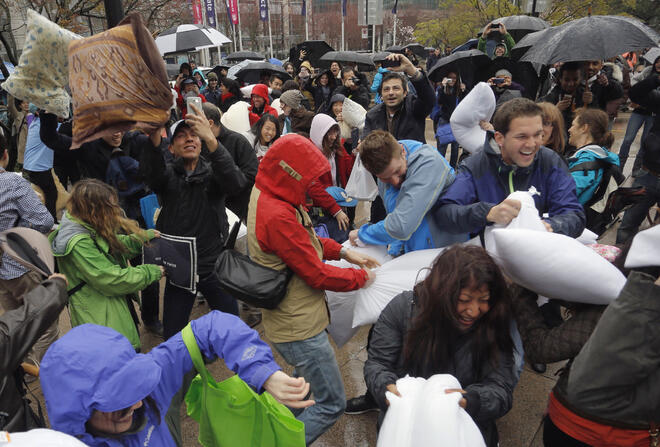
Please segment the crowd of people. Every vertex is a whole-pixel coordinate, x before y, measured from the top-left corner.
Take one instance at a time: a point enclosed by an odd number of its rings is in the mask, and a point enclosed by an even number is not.
[[[657,327],[635,340],[635,329],[657,326],[652,309],[660,296],[658,269],[631,272],[616,306],[575,306],[555,300],[537,306],[538,295],[508,280],[485,248],[460,245],[493,225],[507,225],[520,213],[521,202],[507,198],[512,192],[536,189],[535,203],[547,231],[577,238],[601,217],[602,207],[627,161],[635,134],[644,126],[641,147],[633,166],[634,187],[644,187],[644,195],[625,212],[616,239],[621,248],[630,243],[648,212],[660,199],[660,57],[647,66],[630,66],[631,58],[557,63],[535,92],[526,91],[508,69],[498,69],[487,81],[497,102],[493,119],[478,124],[487,133],[480,150],[470,154],[449,132],[452,114],[474,87],[475,74],[452,70],[439,82],[429,81],[428,73],[442,56],[438,49],[421,65],[413,53],[389,55],[371,81],[355,66],[334,61],[325,71],[313,67],[305,51],[283,65],[288,75],[265,73],[258,84],[243,85],[220,66],[205,74],[193,63],[184,63],[172,83],[173,101],[169,123],[147,135],[139,131],[118,132],[72,149],[72,122],[9,97],[10,131],[0,138],[0,231],[25,226],[47,235],[58,272],[45,279],[4,252],[0,272],[2,379],[0,386],[0,431],[24,431],[44,423],[25,402],[22,363],[38,367],[51,427],[90,445],[178,445],[166,415],[172,406],[177,412],[193,365],[181,335],[197,299],[202,296],[211,311],[190,325],[205,358],[220,358],[258,393],[266,391],[292,409],[304,424],[307,446],[331,428],[341,415],[380,409],[379,425],[388,409],[386,391],[399,395],[395,382],[406,375],[428,378],[441,373],[454,375],[462,385],[460,404],[476,422],[488,446],[498,446],[497,419],[509,412],[525,358],[540,373],[548,362],[571,360],[551,394],[544,430],[545,446],[604,445],[607,438],[622,446],[645,445],[658,438]],[[347,399],[339,367],[326,330],[331,321],[324,291],[350,291],[371,286],[380,262],[349,247],[364,244],[384,246],[393,258],[417,250],[448,247],[433,263],[427,277],[412,289],[393,298],[370,330],[364,376],[368,393]],[[222,285],[213,269],[230,233],[228,209],[247,227],[247,254],[258,265],[290,273],[284,297],[274,309],[255,309],[238,302]],[[141,248],[164,234],[196,238],[197,294],[164,281],[165,267],[142,263]],[[502,24],[487,24],[477,47],[495,60],[509,57],[515,42]],[[359,156],[361,167],[377,181],[378,197],[365,208],[345,192]],[[633,109],[621,147],[613,148],[612,123],[622,106]],[[154,222],[142,215],[139,200],[154,193],[160,207]],[[163,337],[164,342],[144,355],[140,341],[141,329]],[[73,329],[60,338],[57,318],[67,304]],[[291,378],[273,359],[272,348],[295,370]],[[627,323],[616,317],[628,309],[641,315]],[[633,359],[607,343],[626,342]],[[355,267],[341,268],[323,261],[343,259]],[[262,322],[267,345],[252,328]],[[435,140],[427,141],[427,118],[432,124]],[[247,324],[240,320],[240,309],[249,310]],[[158,295],[164,284],[161,321]]]

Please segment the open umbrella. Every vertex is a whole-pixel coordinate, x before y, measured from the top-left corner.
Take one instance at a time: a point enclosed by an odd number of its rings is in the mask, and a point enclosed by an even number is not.
[[[309,40],[298,44],[291,48],[289,60],[297,60],[299,57],[301,49],[306,51],[306,59],[310,62],[313,67],[319,66],[319,59],[325,54],[334,50],[326,41],[320,40]]]
[[[441,82],[444,77],[451,71],[459,73],[464,83],[469,87],[474,85],[478,74],[482,69],[490,64],[491,60],[486,54],[478,50],[469,50],[465,51],[458,51],[448,56],[439,59],[435,64],[428,74],[429,79],[435,82]]]
[[[253,84],[257,83],[261,80],[262,74],[266,73],[270,76],[275,72],[285,80],[291,79],[291,76],[281,67],[265,61],[247,61],[247,64],[238,70],[235,75],[237,80],[249,84]]]
[[[426,57],[428,56],[428,52],[424,47],[424,46],[418,43],[410,43],[403,46],[403,49],[409,49],[415,54],[420,57]]]
[[[329,68],[332,62],[335,61],[345,64],[352,65],[357,65],[360,71],[370,71],[375,68],[374,64],[368,54],[359,53],[352,51],[332,51],[323,55],[319,60],[318,66],[321,68]]]
[[[527,61],[536,62],[548,65],[558,62],[580,61],[608,59],[626,52],[656,46],[660,39],[660,35],[638,20],[629,17],[617,16],[590,16],[579,19],[548,29],[538,41],[522,56],[521,61]]]
[[[660,47],[655,47],[650,49],[644,54],[643,58],[650,63],[653,64],[658,57],[660,57]]]
[[[265,59],[264,55],[256,52],[250,51],[238,51],[229,54],[225,59],[229,61],[239,62],[246,60],[255,60],[259,61]]]
[[[465,51],[473,49],[476,49],[478,45],[478,39],[474,38],[470,39],[464,43],[457,47],[452,50],[451,53],[455,53],[459,51]]]
[[[519,60],[531,47],[542,39],[542,37],[550,28],[530,33],[526,35],[519,41],[516,44],[511,51],[511,57],[514,59]]]
[[[525,15],[516,15],[514,16],[502,17],[492,22],[501,23],[505,25],[507,31],[514,39],[517,42],[522,39],[528,34],[537,31],[549,28],[551,24],[537,17]]]
[[[371,55],[371,60],[375,63],[373,64],[380,63],[393,53],[392,53],[388,51],[383,51],[385,52],[381,52],[375,53]]]
[[[184,24],[167,29],[159,34],[155,41],[161,55],[172,53],[196,50],[203,48],[218,46],[232,41],[218,31],[212,28],[207,28],[197,24]]]
[[[495,73],[501,69],[505,69],[512,74],[512,80],[517,83],[522,85],[524,88],[523,96],[528,98],[534,100],[539,86],[539,77],[534,67],[531,62],[519,62],[507,57],[497,57],[488,64],[481,67],[476,76],[476,81],[486,81],[495,75]]]
[[[384,50],[393,53],[403,53],[403,51],[404,47],[401,45],[393,45],[389,47]]]

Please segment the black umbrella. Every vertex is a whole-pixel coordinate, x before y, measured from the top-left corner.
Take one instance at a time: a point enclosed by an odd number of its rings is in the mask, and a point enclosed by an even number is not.
[[[329,68],[332,62],[335,61],[349,65],[357,65],[360,72],[361,71],[370,71],[375,68],[374,64],[368,54],[353,52],[355,51],[332,51],[323,55],[319,60],[319,68]]]
[[[404,47],[401,45],[393,45],[389,47],[384,50],[390,52],[395,53],[403,53],[403,51]]]
[[[325,54],[334,50],[328,43],[322,40],[310,40],[301,43],[291,48],[289,60],[298,60],[301,49],[306,51],[306,59],[315,67],[319,66],[319,59]]]
[[[518,60],[535,44],[540,41],[545,33],[552,28],[548,28],[546,29],[530,33],[526,35],[519,41],[516,44],[511,51],[511,58]]]
[[[656,46],[660,39],[660,35],[638,20],[632,18],[620,16],[589,16],[569,22],[559,26],[548,29],[539,40],[522,56],[521,60],[541,63],[548,65],[559,62],[601,60],[616,56],[626,52]]]
[[[495,75],[498,70],[505,69],[511,73],[513,81],[524,86],[523,96],[528,98],[534,100],[539,86],[539,77],[532,63],[528,62],[519,62],[507,57],[497,57],[491,61],[488,65],[482,67],[477,73],[476,81],[486,81]]]
[[[428,52],[424,47],[424,46],[418,43],[410,43],[403,46],[403,49],[409,49],[415,54],[418,56],[422,57],[426,57],[428,56]]]
[[[291,77],[282,67],[263,61],[250,61],[234,75],[240,81],[249,84],[257,83],[261,80],[262,74],[267,73],[269,76],[275,73],[282,77],[285,81],[291,79]]]
[[[517,42],[522,39],[528,34],[537,31],[549,28],[551,24],[537,17],[525,15],[516,15],[501,18],[492,22],[497,23],[501,23],[505,25],[507,31],[514,39]]]
[[[469,87],[473,86],[478,74],[482,69],[490,64],[491,60],[486,54],[479,50],[468,50],[466,51],[458,51],[448,56],[439,59],[435,64],[428,74],[429,79],[435,82],[441,82],[444,77],[450,72],[458,72],[465,84]]]
[[[233,61],[238,62],[245,60],[255,60],[259,61],[265,59],[265,56],[259,53],[251,51],[238,51],[229,54],[225,59],[229,61]]]
[[[371,60],[375,63],[373,64],[380,63],[393,53],[392,53],[388,51],[383,51],[385,52],[381,52],[375,53],[371,55]]]
[[[214,72],[218,77],[219,79],[221,76],[221,70],[223,69],[227,71],[229,70],[230,66],[231,65],[224,64],[221,64],[217,65],[212,69],[208,72],[205,74],[207,74],[210,72]]]

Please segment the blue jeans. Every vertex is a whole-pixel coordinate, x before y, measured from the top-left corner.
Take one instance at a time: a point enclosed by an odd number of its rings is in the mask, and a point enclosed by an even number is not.
[[[634,140],[640,128],[644,126],[642,137],[642,141],[645,139],[653,124],[653,116],[632,112],[627,125],[626,132],[618,153],[620,161],[621,170],[623,170],[629,154],[630,147]],[[638,153],[638,158],[641,156]]]
[[[642,186],[646,188],[647,192],[645,198],[625,211],[621,224],[617,232],[616,243],[622,244],[628,241],[637,231],[647,214],[649,209],[656,203],[660,202],[660,177],[644,171],[644,175],[636,178],[632,186],[637,187]]]
[[[316,404],[303,410],[296,418],[305,424],[305,436],[306,444],[309,445],[331,427],[344,412],[346,403],[344,387],[333,349],[329,342],[327,332],[323,331],[317,335],[304,340],[284,343],[272,343],[276,349],[289,364],[295,367],[294,376],[303,377],[309,383],[312,394]]]

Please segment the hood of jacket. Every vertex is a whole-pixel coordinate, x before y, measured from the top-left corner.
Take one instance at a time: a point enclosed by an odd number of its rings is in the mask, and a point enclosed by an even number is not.
[[[161,378],[161,368],[149,355],[137,354],[128,339],[113,329],[91,324],[85,324],[74,328],[53,344],[46,353],[40,366],[40,380],[48,411],[49,419],[53,429],[75,436],[88,445],[100,445],[102,440],[86,432],[85,424],[91,416],[94,410],[109,412],[124,409],[143,399],[154,391]]]
[[[322,145],[323,139],[328,131],[335,125],[338,125],[337,121],[328,115],[324,114],[317,114],[313,119],[311,124],[310,133],[310,138],[317,148],[322,151],[323,149]]]
[[[595,159],[600,159],[606,161],[611,164],[615,165],[619,165],[619,158],[617,154],[615,154],[600,146],[595,144],[591,144],[578,149],[568,161],[570,163],[578,159],[581,159],[581,162],[588,159],[592,160]]]
[[[384,74],[390,72],[390,70],[386,68],[380,67],[379,67],[377,71],[379,72],[377,73]]]
[[[260,163],[255,182],[255,186],[261,191],[272,195],[295,206],[305,204],[306,193],[311,183],[330,170],[329,162],[310,140],[296,134],[287,134],[276,141],[270,148]]]
[[[73,244],[69,245],[69,242],[76,236],[84,234],[85,235],[91,235],[93,231],[88,225],[70,215],[68,212],[65,212],[57,229],[50,236],[52,252],[56,256],[65,256],[71,251]]]
[[[268,92],[268,88],[266,85],[262,84],[256,84],[253,88],[251,94],[253,95],[257,95],[261,97],[265,100],[265,105],[270,105],[269,97]],[[251,105],[254,106],[254,105],[251,99]]]

